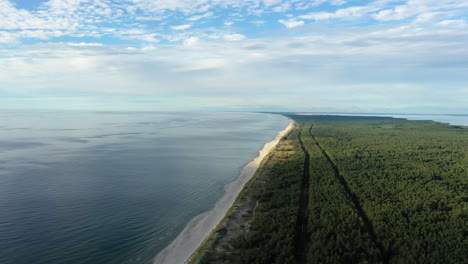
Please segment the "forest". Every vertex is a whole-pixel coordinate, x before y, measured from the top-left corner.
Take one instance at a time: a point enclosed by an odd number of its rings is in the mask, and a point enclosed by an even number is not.
[[[287,141],[292,154],[279,162],[270,164],[263,191],[255,193],[259,208],[248,222],[249,228],[231,240],[230,254],[226,254],[219,263],[465,263],[468,250],[468,127],[456,126],[429,121],[410,121],[402,119],[375,117],[359,117],[320,115],[286,115],[297,123],[295,127],[283,141]]]
[[[300,195],[304,169],[305,156],[300,147],[298,136],[299,130],[293,129],[279,142],[274,151],[267,156],[251,182],[249,182],[235,203],[233,209],[217,232],[201,247],[205,249],[198,259],[198,263],[296,263],[296,238]]]

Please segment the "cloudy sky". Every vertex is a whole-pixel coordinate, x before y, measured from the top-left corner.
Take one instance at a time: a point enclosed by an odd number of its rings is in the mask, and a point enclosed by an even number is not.
[[[80,109],[123,110],[238,110],[293,111],[381,112],[402,113],[468,113],[468,0],[411,0],[407,1],[385,0],[366,1],[356,0],[48,0],[0,0],[0,109]]]

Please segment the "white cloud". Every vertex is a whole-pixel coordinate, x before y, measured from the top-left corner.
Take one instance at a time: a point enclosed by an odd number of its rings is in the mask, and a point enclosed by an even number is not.
[[[32,14],[28,11],[23,9],[17,9],[11,2],[7,1],[0,1],[0,29],[8,30],[23,29],[59,29],[64,27],[64,22],[58,24],[52,23],[46,19],[41,18]]]
[[[303,10],[308,9],[312,7],[315,7],[328,3],[331,5],[338,6],[347,3],[347,1],[343,0],[311,0],[307,1],[297,1],[296,0],[294,9]]]
[[[455,28],[466,28],[468,25],[466,21],[461,19],[457,19],[453,20],[444,20],[437,23],[438,26],[450,27]]]
[[[198,60],[188,63],[188,65],[185,65],[179,68],[176,68],[175,71],[182,72],[196,71],[205,70],[211,70],[221,68],[227,64],[227,61],[223,59],[204,59],[202,60]]]
[[[115,30],[109,31],[116,36],[121,39],[134,40],[139,40],[147,42],[159,42],[160,40],[161,34],[157,33],[153,33],[149,31],[142,29],[138,29],[134,28],[136,29],[119,30]]]
[[[100,47],[105,46],[101,43],[91,43],[82,42],[78,43],[67,43],[68,45],[78,47]]]
[[[72,12],[78,9],[82,3],[86,3],[91,1],[87,0],[49,0],[49,1],[44,4],[44,5],[48,7],[52,10],[58,13],[68,12]]]
[[[292,8],[292,4],[290,2],[286,2],[282,4],[277,6],[272,9],[275,12],[285,12],[291,9]]]
[[[268,7],[271,6],[276,5],[282,2],[282,0],[263,0],[263,4]]]
[[[222,37],[226,40],[233,41],[237,41],[242,40],[246,38],[246,36],[241,34],[227,34],[229,35],[225,35]]]
[[[8,31],[1,34],[0,42],[7,43],[19,42],[23,38],[35,38],[41,40],[49,40],[60,36],[83,37],[108,37],[155,42],[165,39],[171,41],[185,39],[189,34],[182,36],[176,36],[182,31],[189,31],[199,34],[211,34],[218,29],[214,29],[212,23],[200,23],[194,30],[191,23],[181,24],[176,24],[169,18],[177,18],[177,21],[198,21],[202,19],[223,19],[225,26],[231,26],[234,21],[251,21],[253,14],[261,19],[267,19],[263,14],[274,12],[288,12],[294,10],[311,8],[325,4],[336,5],[335,12],[314,12],[299,16],[292,14],[284,14],[285,19],[277,21],[289,28],[305,25],[304,19],[322,20],[333,19],[354,19],[359,18],[374,19],[378,21],[398,20],[413,18],[415,23],[428,23],[435,24],[444,20],[453,20],[467,11],[468,3],[464,0],[409,0],[401,5],[401,1],[385,0],[378,0],[371,2],[366,6],[352,6],[344,8],[338,8],[347,1],[339,0],[250,0],[246,1],[232,0],[135,0],[125,1],[99,0],[50,0],[31,10],[18,9],[8,0],[0,0],[0,30]],[[224,19],[216,12],[221,9],[232,11],[230,16]],[[239,22],[239,28],[231,28],[240,32],[223,32],[215,34],[221,35],[241,33],[242,26]],[[145,33],[125,34],[120,32],[132,29],[141,30]],[[258,20],[249,22],[258,25],[264,25],[272,21]],[[13,32],[14,30],[25,31],[24,33]],[[177,32],[166,32],[168,28]],[[147,21],[157,21],[150,25]]]
[[[326,12],[314,12],[306,15],[302,15],[298,17],[300,18],[305,19],[312,19],[317,20],[328,19],[335,18],[338,16],[334,13]]]
[[[436,21],[439,21],[444,18],[449,17],[450,17],[450,14],[446,12],[428,12],[419,15],[415,18],[414,23],[421,24],[428,23],[432,23]]]
[[[336,10],[335,12],[314,12],[304,15],[298,17],[302,19],[324,20],[331,19],[345,19],[360,18],[364,17],[368,18],[372,18],[378,21],[384,21],[401,20],[416,17],[416,23],[425,23],[434,21],[443,17],[448,17],[465,14],[467,10],[468,4],[465,0],[449,0],[445,1],[433,0],[410,0],[400,5],[401,1],[387,0],[378,0],[363,6],[353,6]],[[395,6],[389,6],[390,4],[394,4],[396,2],[399,4]]]
[[[360,17],[368,14],[369,13],[379,10],[379,8],[378,7],[366,6],[357,6],[355,7],[351,7],[340,9],[335,12],[318,12],[310,13],[306,15],[302,15],[298,18],[306,19],[323,20],[328,19],[339,18]]]
[[[215,41],[202,40],[194,36],[187,36],[181,45],[174,45],[169,48],[149,48],[129,49],[117,46],[96,47],[89,49],[64,43],[46,45],[27,46],[13,54],[8,50],[0,50],[0,57],[11,57],[0,59],[0,88],[5,93],[35,95],[45,92],[72,95],[85,93],[94,96],[118,95],[133,96],[163,96],[180,98],[181,94],[191,102],[200,102],[193,98],[228,100],[241,101],[247,92],[253,95],[269,94],[268,99],[287,107],[306,107],[312,105],[338,105],[342,107],[400,107],[404,105],[422,105],[432,101],[440,101],[455,107],[466,105],[466,96],[459,96],[466,87],[466,71],[468,67],[464,59],[468,54],[468,47],[458,40],[468,37],[467,31],[443,27],[438,31],[431,28],[423,28],[418,31],[411,27],[378,26],[369,28],[361,27],[336,28],[316,27],[313,34],[282,38],[268,37],[261,39],[242,39],[235,41],[221,37]],[[253,105],[265,103],[262,99],[254,99]],[[284,94],[284,87],[290,87],[288,93]],[[436,92],[443,90],[445,95]],[[14,90],[5,90],[14,86]]]
[[[153,45],[148,45],[150,46],[146,46],[141,49],[143,51],[147,51],[145,52],[149,51],[152,51],[158,49]]]
[[[186,24],[182,25],[172,26],[170,27],[174,30],[185,30],[190,28],[192,26],[189,24]]]
[[[18,42],[18,41],[17,37],[12,34],[13,33],[2,31],[0,31],[0,45],[1,43],[8,44],[12,44]]]
[[[191,37],[187,38],[187,39],[183,41],[184,45],[188,46],[192,46],[197,44],[198,42],[199,44],[200,39],[197,37]]]
[[[18,9],[8,0],[0,0],[0,43],[7,43],[0,47],[0,94],[24,94],[34,96],[42,93],[75,94],[167,95],[171,96],[183,94],[199,98],[230,98],[240,102],[247,91],[252,94],[269,94],[269,100],[300,105],[321,104],[351,104],[350,97],[363,98],[362,105],[388,104],[389,98],[399,98],[407,104],[445,100],[454,105],[466,105],[466,96],[462,98],[461,93],[466,94],[466,80],[468,48],[464,42],[468,37],[466,17],[468,2],[460,0],[412,0],[406,1],[380,0],[372,1],[366,6],[354,6],[351,0],[345,8],[340,7],[345,1],[309,0],[138,0],[122,1],[100,0],[52,0],[36,9],[26,10]],[[295,11],[302,8],[312,8],[326,3],[337,6],[326,6],[330,12]],[[53,38],[63,36],[77,37],[72,43],[54,42]],[[285,19],[271,21],[272,12],[289,12],[279,15]],[[305,24],[304,19],[317,20],[316,24],[294,30]],[[36,38],[36,44],[22,45],[20,40]],[[293,87],[285,100],[284,87]],[[248,23],[265,26],[258,28],[252,27],[245,29]],[[233,11],[226,15],[217,13],[219,9]],[[109,40],[119,40],[119,44],[107,44]],[[448,97],[439,98],[441,89]],[[106,45],[98,43],[101,38],[106,40]],[[364,25],[360,22],[370,22],[371,26]],[[343,19],[347,23],[334,23]],[[318,93],[322,100],[314,99]],[[90,35],[97,39],[89,40]],[[387,107],[400,107],[396,104]]]
[[[186,20],[193,21],[197,21],[204,18],[208,18],[214,15],[214,13],[212,12],[207,12],[207,13],[200,15],[196,15],[189,18]]]
[[[249,21],[249,23],[251,23],[257,26],[262,26],[266,24],[267,22],[268,21],[261,20],[258,20],[254,21]]]
[[[286,20],[280,19],[282,20],[278,20],[278,22],[284,25],[288,28],[292,28],[302,26],[305,24],[304,21],[300,21],[293,19]]]
[[[438,10],[451,10],[468,7],[468,2],[464,0],[448,0],[444,1],[436,0],[410,0],[404,4],[382,10],[372,16],[377,20],[385,21],[396,20],[400,20],[412,17],[418,15],[427,13]],[[457,10],[454,11],[457,12]]]

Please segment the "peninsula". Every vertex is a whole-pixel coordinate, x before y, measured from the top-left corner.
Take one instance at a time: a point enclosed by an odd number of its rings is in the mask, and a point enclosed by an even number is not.
[[[224,219],[189,259],[189,263],[464,263],[468,248],[466,220],[468,216],[467,204],[468,198],[468,127],[456,126],[429,121],[412,121],[401,119],[377,117],[284,114],[294,121],[294,126],[264,159],[256,174],[246,185]]]

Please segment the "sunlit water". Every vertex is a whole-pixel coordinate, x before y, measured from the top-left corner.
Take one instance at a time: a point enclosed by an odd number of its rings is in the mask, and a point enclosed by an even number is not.
[[[144,113],[108,112],[49,112],[1,111],[0,116],[0,264],[63,264],[147,263],[176,236],[190,219],[201,212],[208,210],[223,193],[223,186],[237,177],[242,167],[255,157],[265,143],[274,139],[278,132],[287,126],[288,120],[280,116],[265,114],[233,113]]]

